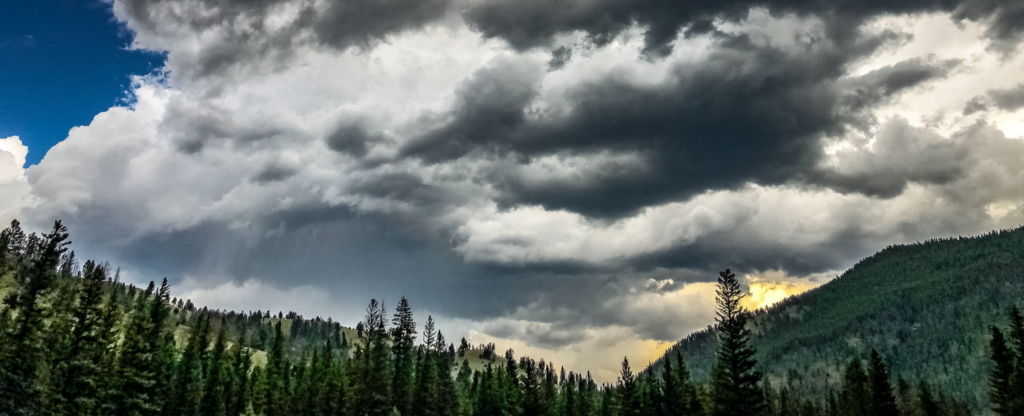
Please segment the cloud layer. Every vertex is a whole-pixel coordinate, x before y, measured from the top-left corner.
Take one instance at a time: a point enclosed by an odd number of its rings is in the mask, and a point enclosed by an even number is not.
[[[264,309],[269,306],[356,321],[367,298],[409,295],[417,306],[481,340],[497,340],[584,363],[634,348],[654,349],[712,322],[710,280],[725,266],[750,276],[753,308],[811,286],[888,244],[1016,226],[1023,222],[1024,131],[1019,6],[976,1],[848,2],[759,2],[565,1],[555,10],[548,3],[487,0],[260,0],[114,0],[112,12],[135,35],[134,47],[169,52],[164,71],[134,81],[131,106],[111,108],[49,150],[40,164],[23,169],[25,150],[15,138],[0,140],[0,186],[5,192],[0,218],[18,216],[39,227],[58,217],[70,223],[80,252],[122,265],[128,278],[143,281],[167,274],[187,294],[217,307]],[[590,364],[612,372],[617,361]]]

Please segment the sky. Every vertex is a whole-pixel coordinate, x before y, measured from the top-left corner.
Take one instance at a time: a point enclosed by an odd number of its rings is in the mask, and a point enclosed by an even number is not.
[[[41,0],[36,1],[12,2],[4,7],[4,17],[0,18],[0,103],[0,138],[16,135],[34,151],[28,155],[27,164],[37,164],[49,148],[66,138],[71,127],[88,124],[95,115],[113,106],[126,104],[132,75],[147,75],[163,66],[164,52],[129,48],[132,38],[129,31],[115,20],[109,5],[98,0]]]
[[[808,2],[800,0],[689,2],[654,0],[337,0],[113,0],[71,15],[57,6],[0,18],[0,28],[15,20],[25,27],[6,30],[0,108],[0,222],[18,218],[30,229],[45,230],[59,217],[70,227],[77,255],[119,266],[124,279],[141,284],[167,275],[175,294],[214,308],[281,311],[326,316],[354,326],[371,297],[392,304],[407,295],[421,324],[430,313],[449,338],[493,343],[579,371],[590,369],[598,381],[613,381],[623,355],[643,364],[687,334],[713,323],[714,278],[729,267],[749,285],[748,307],[757,308],[820,285],[885,246],[1020,226],[1024,220],[1024,57],[1024,3],[954,0]],[[54,46],[44,39],[73,39],[79,47]],[[79,32],[65,20],[93,22]]]

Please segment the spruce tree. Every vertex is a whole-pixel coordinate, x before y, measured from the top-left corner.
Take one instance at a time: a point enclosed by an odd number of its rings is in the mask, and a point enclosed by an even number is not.
[[[278,320],[274,326],[274,337],[270,349],[267,354],[267,362],[265,374],[265,379],[266,399],[265,408],[266,416],[287,416],[286,390],[287,386],[286,381],[287,373],[289,366],[284,353],[285,340],[282,330],[282,320]]]
[[[512,412],[517,411],[520,407],[522,393],[520,381],[520,366],[516,359],[514,350],[510,348],[504,352],[505,365],[500,387],[502,394],[503,401]]]
[[[617,416],[637,416],[641,415],[641,396],[640,387],[636,378],[629,365],[628,358],[624,357],[621,367],[617,388]]]
[[[528,357],[524,357],[520,359],[518,368],[522,373],[522,391],[518,406],[520,408],[523,415],[532,415],[534,416],[546,414],[548,410],[543,389],[544,367]]]
[[[617,403],[615,403],[616,395],[615,390],[610,387],[611,386],[603,385],[601,392],[601,400],[600,407],[598,412],[599,416],[613,416],[617,414]]]
[[[160,336],[165,314],[161,311],[168,299],[168,287],[165,281],[160,290],[155,292],[153,281],[137,300],[134,311],[125,332],[117,363],[118,377],[118,394],[115,406],[117,415],[158,415],[162,407],[157,392],[157,383],[162,377],[160,373],[162,366],[158,359],[164,337]]]
[[[222,320],[213,348],[206,362],[206,373],[204,389],[199,412],[200,416],[225,416],[227,411],[225,399],[227,376],[227,369],[225,352],[226,346],[226,323]]]
[[[874,416],[899,416],[899,411],[890,381],[890,375],[880,356],[876,350],[872,349],[870,357],[870,362],[868,374],[871,399],[869,403],[869,409]]]
[[[703,405],[700,399],[697,388],[692,378],[685,362],[681,351],[676,349],[676,365],[675,369],[684,397],[686,414],[692,416],[703,415]]]
[[[739,303],[745,295],[735,275],[727,268],[720,273],[718,280],[716,319],[718,323],[718,346],[716,352],[716,360],[712,376],[713,416],[761,416],[764,411],[764,401],[759,383],[762,377],[761,373],[756,370],[755,350],[750,339],[750,332],[746,327],[748,312]]]
[[[202,355],[207,343],[208,319],[200,318],[192,329],[186,332],[184,351],[174,367],[171,386],[172,398],[166,407],[166,416],[187,415],[194,415],[198,413],[199,400],[202,393],[200,386],[202,379]]]
[[[994,366],[989,380],[990,390],[990,399],[995,413],[1002,416],[1019,415],[1019,410],[1016,405],[1017,397],[1013,388],[1014,366],[1014,354],[1007,346],[1004,336],[998,328],[993,326],[991,329],[992,333],[992,339],[990,343],[991,356]]]
[[[4,298],[4,306],[13,312],[14,318],[7,326],[7,331],[0,343],[0,406],[0,414],[16,415],[23,414],[34,414],[40,410],[40,393],[36,388],[37,371],[44,359],[41,341],[46,329],[44,306],[39,302],[51,289],[57,274],[57,267],[69,243],[67,229],[59,220],[54,223],[53,230],[35,244],[34,234],[28,238],[24,248],[16,247],[17,252],[23,250],[28,258],[27,267],[19,273],[20,281],[15,293]],[[7,238],[13,242],[13,230]]]
[[[868,376],[864,371],[862,366],[860,360],[855,358],[848,364],[844,374],[844,383],[840,398],[840,406],[844,411],[847,416],[870,416],[868,404],[870,400],[868,384]]]
[[[1011,389],[1014,395],[1013,406],[1019,412],[1024,411],[1024,319],[1019,308],[1013,306],[1010,310],[1009,315],[1011,327],[1007,341],[1010,346],[1011,353],[1013,356],[1015,370],[1011,378]]]
[[[662,373],[662,383],[664,390],[664,411],[667,416],[688,416],[683,389],[676,373],[673,369],[671,358],[666,357],[665,361],[664,370]]]
[[[362,349],[362,355],[357,365],[355,400],[352,404],[359,415],[376,416],[389,416],[393,408],[390,398],[392,376],[391,371],[390,342],[385,324],[385,315],[384,306],[373,298],[368,305],[363,323],[365,339],[365,345]]]
[[[104,374],[101,367],[106,353],[103,330],[103,284],[106,279],[106,269],[90,260],[85,263],[82,272],[82,277],[74,284],[80,289],[73,315],[74,325],[65,350],[66,356],[58,358],[54,365],[55,383],[55,396],[51,405],[54,415],[81,415],[86,416],[98,414],[100,410],[100,397]]]
[[[413,357],[414,344],[416,336],[416,329],[411,308],[407,299],[404,295],[400,300],[392,321],[392,351],[394,362],[394,380],[392,384],[392,396],[395,408],[403,415],[408,415],[412,414],[414,380],[413,375],[414,366]]]
[[[919,394],[918,399],[921,416],[943,416],[943,411],[940,405],[936,401],[930,389],[926,383],[921,382],[919,386]]]

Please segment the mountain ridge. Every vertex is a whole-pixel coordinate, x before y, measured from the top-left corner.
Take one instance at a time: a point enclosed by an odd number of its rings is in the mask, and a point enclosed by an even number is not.
[[[922,380],[952,392],[978,410],[988,407],[987,379],[992,366],[987,353],[991,325],[1003,325],[1006,310],[1024,300],[1024,228],[988,232],[978,236],[935,239],[904,245],[892,245],[860,261],[834,280],[801,294],[790,297],[770,307],[753,312],[751,326],[761,368],[771,383],[811,397],[823,397],[827,390],[840,383],[843,368],[852,358],[865,359],[870,349],[878,349],[896,377],[912,380]],[[708,380],[714,357],[715,328],[688,335],[666,351],[665,355],[651,366],[654,372],[661,368],[664,357],[681,350],[697,380]]]

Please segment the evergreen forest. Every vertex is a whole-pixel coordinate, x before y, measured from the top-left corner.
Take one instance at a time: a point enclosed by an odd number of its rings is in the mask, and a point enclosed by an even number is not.
[[[862,261],[830,283],[764,310],[748,311],[740,305],[747,291],[729,268],[717,276],[716,325],[682,340],[657,362],[635,370],[624,357],[617,383],[598,385],[588,373],[567,372],[544,360],[518,356],[511,349],[499,354],[495,345],[476,346],[447,340],[429,315],[420,326],[408,299],[403,297],[394,307],[370,299],[362,321],[350,329],[333,320],[265,311],[236,312],[206,309],[172,296],[167,281],[141,288],[122,282],[116,269],[90,259],[81,264],[70,249],[69,230],[58,220],[47,234],[26,233],[16,221],[0,233],[0,415],[236,416],[240,415],[453,416],[941,416],[1024,414],[1024,317],[1015,306],[1023,291],[1024,229],[889,248]]]

